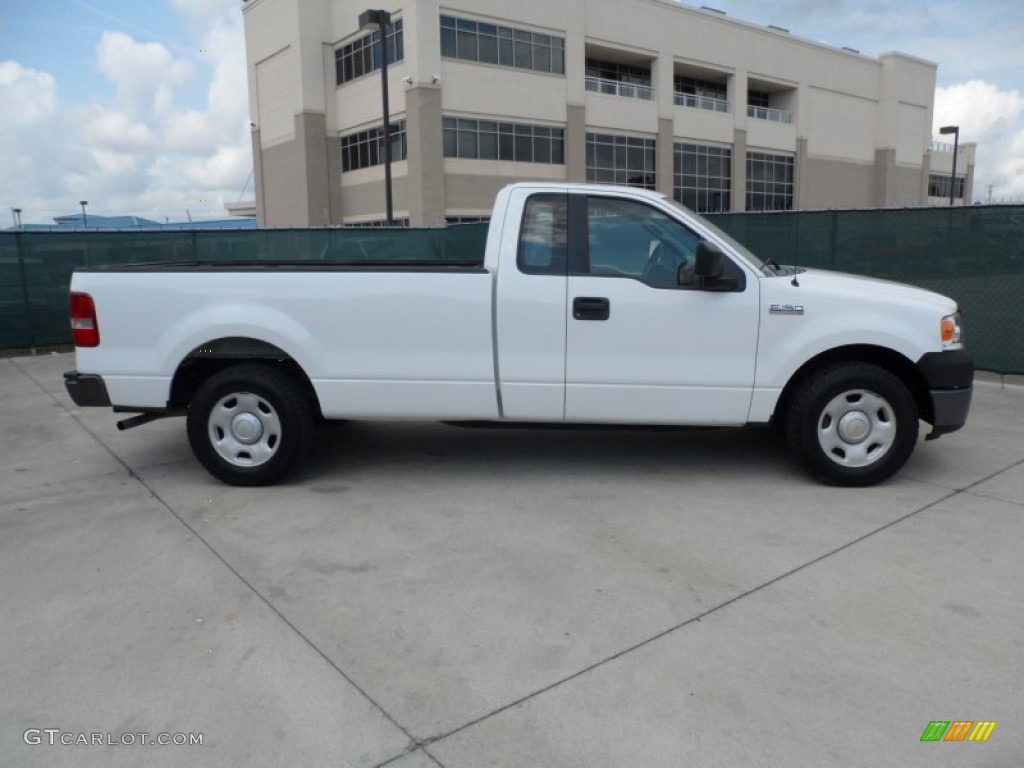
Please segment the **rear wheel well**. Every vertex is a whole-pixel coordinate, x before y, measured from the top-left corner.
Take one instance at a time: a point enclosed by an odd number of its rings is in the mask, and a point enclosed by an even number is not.
[[[315,413],[320,414],[319,401],[308,375],[294,359],[279,347],[260,340],[242,337],[227,337],[206,342],[193,349],[179,365],[172,380],[168,405],[172,408],[187,406],[202,383],[219,372],[235,365],[256,362],[281,371],[298,383],[314,408]]]
[[[908,389],[914,399],[920,418],[930,423],[933,419],[932,406],[927,383],[923,375],[914,362],[899,353],[887,348],[868,345],[851,345],[828,350],[805,362],[788,381],[776,405],[772,418],[772,423],[778,423],[784,416],[788,409],[792,397],[806,379],[814,373],[836,363],[847,362],[862,362],[872,364],[884,369],[898,377]]]

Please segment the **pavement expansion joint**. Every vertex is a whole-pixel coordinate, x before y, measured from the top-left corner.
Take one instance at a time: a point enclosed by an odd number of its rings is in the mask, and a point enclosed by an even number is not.
[[[421,744],[431,744],[441,741],[527,702],[601,667],[655,642],[728,607],[858,544],[927,510],[966,492],[960,489],[951,489],[947,494],[831,550],[720,603],[699,614],[666,629],[539,689],[493,710],[462,725],[443,733],[420,741]]]
[[[168,512],[197,539],[248,589],[262,602],[293,632],[304,642],[390,722],[395,727],[408,738],[411,745],[418,749],[418,742],[407,729],[331,658],[307,636],[289,619],[261,592],[250,582],[215,548],[197,531],[164,499],[93,431],[75,414],[70,412],[59,399],[45,389],[33,375],[18,365],[16,361],[12,361],[14,365],[61,408],[66,412],[127,471],[128,475],[140,485]],[[437,765],[443,767],[424,747],[422,751]]]

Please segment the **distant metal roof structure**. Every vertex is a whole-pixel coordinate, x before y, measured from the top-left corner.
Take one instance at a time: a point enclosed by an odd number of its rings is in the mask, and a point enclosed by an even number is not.
[[[79,214],[54,217],[54,224],[35,224],[27,223],[17,227],[8,228],[8,231],[38,231],[125,230],[140,231],[232,229],[254,229],[258,226],[255,219],[235,217],[220,219],[162,223],[133,215],[107,216],[89,214],[84,217]]]
[[[115,216],[87,215],[78,214],[54,217],[56,224],[61,227],[99,229],[115,229],[159,226],[158,222],[131,215]]]

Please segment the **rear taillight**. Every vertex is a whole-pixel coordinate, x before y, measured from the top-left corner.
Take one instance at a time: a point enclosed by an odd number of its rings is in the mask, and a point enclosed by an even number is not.
[[[94,347],[99,345],[100,339],[95,307],[92,297],[85,293],[71,292],[70,297],[70,318],[73,342],[76,347]]]

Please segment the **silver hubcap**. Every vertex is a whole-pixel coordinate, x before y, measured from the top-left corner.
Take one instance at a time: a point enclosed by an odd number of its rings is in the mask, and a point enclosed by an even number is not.
[[[240,392],[224,396],[212,408],[208,421],[208,430],[211,443],[222,458],[235,466],[248,467],[259,466],[270,460],[279,448],[282,430],[280,418],[266,399],[252,393]]]
[[[834,462],[845,467],[865,467],[877,462],[890,450],[896,439],[897,425],[893,409],[885,399],[874,393],[866,390],[850,390],[835,397],[825,406],[819,418],[817,432],[819,444],[826,455]]]

